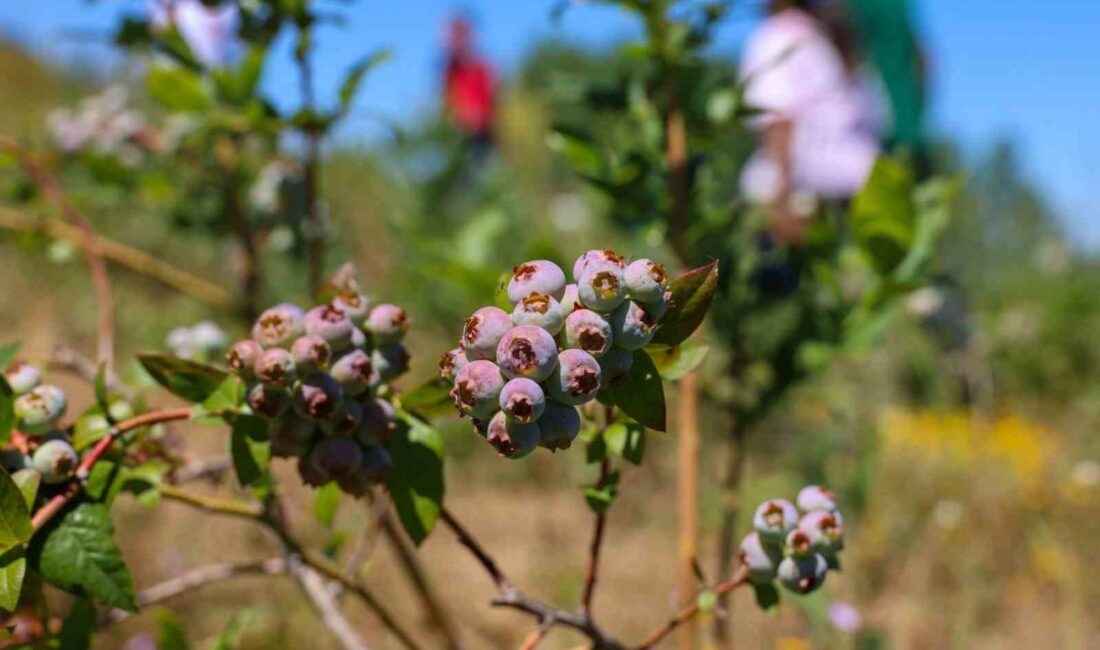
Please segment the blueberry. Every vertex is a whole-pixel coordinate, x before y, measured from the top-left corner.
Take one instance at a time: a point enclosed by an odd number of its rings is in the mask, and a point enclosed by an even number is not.
[[[263,351],[263,347],[258,342],[249,339],[236,342],[228,351],[225,358],[226,364],[231,372],[247,381],[255,380],[255,365]]]
[[[411,324],[405,310],[395,305],[389,304],[380,304],[371,310],[365,323],[365,329],[372,334],[374,341],[376,345],[389,345],[398,343],[403,339]]]
[[[477,360],[471,362],[457,373],[450,396],[454,399],[456,408],[463,413],[477,419],[489,419],[499,408],[499,399],[504,383],[500,370],[496,364],[485,360]]]
[[[299,382],[294,392],[293,402],[295,410],[299,415],[316,420],[326,420],[334,413],[344,397],[342,387],[337,381],[327,374],[314,374]]]
[[[535,382],[526,378],[517,378],[509,381],[505,384],[500,394],[499,403],[501,409],[509,420],[521,423],[530,423],[539,419],[545,409],[546,399],[543,389]]]
[[[538,446],[540,439],[540,431],[538,425],[534,423],[523,423],[510,421],[501,413],[497,413],[489,422],[486,436],[489,443],[503,456],[514,459],[521,458],[529,454]]]
[[[410,357],[405,347],[400,344],[391,344],[378,347],[373,350],[371,356],[371,361],[381,383],[390,383],[408,371],[410,362]]]
[[[78,457],[72,446],[66,441],[62,439],[54,439],[42,443],[34,452],[32,458],[33,467],[39,472],[43,483],[50,484],[58,484],[68,481],[73,475],[78,464]]]
[[[622,271],[626,268],[624,258],[615,254],[615,252],[609,249],[591,250],[581,255],[575,263],[573,269],[573,279],[579,281],[586,271],[592,268],[597,268],[610,267]]]
[[[466,320],[461,341],[461,346],[470,361],[483,359],[488,360],[495,360],[497,347],[501,339],[514,325],[511,316],[502,309],[490,306],[481,308]]]
[[[538,381],[542,381],[551,375],[557,363],[557,346],[552,336],[542,328],[524,325],[514,328],[505,334],[498,345],[496,359],[502,373],[508,378],[525,377]]]
[[[265,348],[280,347],[289,347],[293,340],[305,333],[304,322],[304,316],[301,309],[290,303],[281,303],[262,312],[254,324],[252,331],[252,338]]]
[[[796,528],[786,535],[785,546],[789,555],[796,558],[804,558],[813,554],[812,542],[810,536],[803,530]]]
[[[369,299],[365,296],[353,290],[341,290],[331,302],[332,306],[344,312],[353,323],[358,323],[365,319],[370,312],[371,306]]]
[[[279,416],[286,412],[290,403],[289,397],[285,389],[277,386],[260,383],[251,387],[246,397],[246,401],[254,413],[259,416],[271,419]]]
[[[287,413],[272,421],[268,431],[272,454],[277,457],[287,458],[301,456],[308,451],[311,438],[316,428],[316,423],[292,413]]]
[[[628,375],[633,365],[634,352],[617,347],[613,347],[598,359],[601,368],[603,385],[608,386],[620,381]]]
[[[517,304],[524,298],[533,293],[539,293],[548,295],[559,301],[563,298],[566,284],[566,278],[562,269],[552,262],[545,260],[535,260],[517,265],[513,269],[513,273],[507,288],[508,299],[513,305]]]
[[[357,402],[345,397],[331,416],[326,420],[321,422],[321,427],[324,432],[329,435],[348,437],[353,436],[358,430],[363,419],[363,407]]]
[[[559,301],[564,314],[567,316],[577,309],[582,308],[579,298],[577,285],[573,283],[566,285],[562,299]]]
[[[311,309],[306,313],[303,320],[305,333],[321,337],[328,343],[333,353],[341,353],[351,345],[354,326],[351,321],[343,311],[330,305],[322,305]]]
[[[67,408],[67,399],[65,394],[60,388],[47,384],[41,384],[15,399],[14,404],[14,413],[16,417],[16,428],[28,435],[39,435],[50,431],[64,414]]]
[[[639,259],[626,266],[624,277],[628,293],[633,300],[643,303],[657,302],[662,300],[669,281],[669,276],[664,266],[649,259]]]
[[[375,398],[362,403],[363,411],[362,420],[356,433],[357,438],[363,445],[383,445],[396,426],[396,414],[393,407],[388,401]]]
[[[314,447],[310,455],[311,464],[320,476],[327,477],[326,481],[346,476],[357,470],[362,461],[363,456],[362,449],[357,441],[350,438],[340,437],[328,437],[320,440]]]
[[[579,433],[581,426],[581,418],[576,408],[553,401],[548,401],[543,414],[537,422],[540,434],[539,445],[552,450],[567,449]]]
[[[551,399],[569,405],[579,405],[593,400],[601,387],[601,369],[597,360],[585,351],[578,349],[567,349],[560,352],[558,359],[558,367],[547,381],[548,392]]]
[[[756,584],[768,584],[776,577],[777,566],[782,559],[782,552],[779,546],[763,544],[758,533],[752,532],[745,536],[740,545],[740,553],[739,557],[740,563],[748,569],[750,581]]]
[[[4,376],[5,379],[12,390],[15,396],[20,396],[29,392],[40,384],[41,379],[40,374],[36,368],[26,363],[20,363],[12,366]]]
[[[798,508],[804,512],[823,511],[828,512],[832,512],[836,510],[836,500],[835,493],[828,489],[817,485],[810,485],[803,488],[798,494],[796,500]]]
[[[533,293],[523,298],[516,306],[512,315],[513,322],[516,326],[525,325],[540,327],[552,335],[557,335],[562,329],[564,322],[564,313],[559,303],[553,297],[539,293]]]
[[[601,357],[611,348],[613,338],[611,325],[604,317],[590,310],[584,309],[579,309],[566,316],[564,327],[564,340],[566,347],[580,349],[597,358]]]
[[[470,363],[464,351],[460,348],[455,348],[443,354],[440,358],[438,365],[440,376],[444,381],[453,382],[457,372]]]
[[[281,348],[272,348],[264,351],[257,360],[254,369],[256,378],[263,383],[279,386],[288,386],[292,384],[297,376],[297,372],[293,357],[289,351]]]
[[[812,554],[806,557],[799,557],[789,556],[783,559],[778,566],[777,573],[781,584],[787,589],[800,594],[807,594],[817,589],[824,583],[827,572],[827,561],[819,554]]]
[[[612,266],[590,267],[578,280],[578,296],[580,301],[586,308],[599,313],[609,313],[615,310],[625,299],[625,284],[622,271]]]
[[[298,374],[307,375],[326,370],[332,359],[332,353],[331,348],[325,340],[318,336],[312,335],[306,335],[295,340],[290,349]]]
[[[626,350],[636,350],[640,349],[650,342],[656,333],[657,323],[657,318],[641,304],[633,301],[625,301],[611,315],[610,319],[615,345]]]
[[[344,492],[358,498],[364,496],[370,492],[370,488],[385,481],[392,466],[392,457],[383,447],[371,446],[362,450],[362,460],[358,468],[349,474],[336,478],[337,483]]]
[[[798,523],[798,530],[807,535],[813,550],[820,553],[828,558],[844,548],[844,529],[842,520],[839,513],[816,510],[804,515]]]
[[[760,535],[763,542],[767,544],[777,544],[782,543],[788,534],[798,525],[798,514],[796,508],[789,501],[782,499],[776,499],[762,503],[755,512],[753,520],[753,526]]]
[[[371,357],[362,350],[354,349],[339,358],[333,363],[330,374],[340,385],[345,395],[359,395],[368,389],[375,378],[375,369]]]

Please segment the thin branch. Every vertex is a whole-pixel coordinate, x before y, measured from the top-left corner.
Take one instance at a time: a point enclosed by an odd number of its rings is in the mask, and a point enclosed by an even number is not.
[[[185,407],[145,413],[123,421],[111,428],[108,434],[98,441],[91,451],[86,455],[77,469],[74,477],[61,493],[57,494],[38,510],[32,518],[32,525],[36,531],[40,529],[70,501],[81,489],[92,468],[104,454],[118,436],[132,430],[158,423],[187,419],[191,414],[191,407]]]
[[[592,602],[595,590],[600,553],[606,525],[606,509],[598,512],[595,519],[594,530],[589,552],[589,559],[582,602],[583,610],[587,616],[592,617]],[[603,487],[610,472],[610,461],[605,458],[601,463],[597,487]]]
[[[310,125],[301,131],[306,141],[305,159],[303,165],[303,184],[306,207],[305,223],[308,266],[308,277],[311,294],[316,294],[320,289],[324,280],[325,235],[320,208],[319,198],[321,143],[322,134],[315,125]],[[309,47],[298,47],[296,51],[296,60],[298,68],[302,110],[311,114],[315,112],[314,78]],[[300,30],[308,28],[299,26]]]
[[[64,195],[58,182],[48,169],[12,139],[6,136],[0,136],[0,148],[14,155],[28,174],[33,178],[49,201],[60,214],[79,229],[93,285],[97,308],[97,360],[106,366],[108,372],[113,371],[114,363],[114,301],[109,275],[97,243],[94,228],[91,223]]]
[[[92,241],[96,249],[103,258],[141,275],[152,279],[168,287],[219,308],[228,307],[231,303],[230,294],[219,286],[150,254],[117,241],[97,232]],[[66,241],[81,247],[87,253],[87,241],[80,229],[58,219],[37,219],[7,208],[0,207],[0,227],[15,231],[40,233],[52,239]]]
[[[260,504],[244,502],[236,500],[216,498],[181,489],[172,485],[162,483],[158,488],[163,497],[189,505],[211,513],[215,513],[260,520],[264,510]]]
[[[68,347],[59,345],[55,347],[52,355],[46,362],[51,369],[57,369],[67,371],[92,384],[96,381],[99,369],[95,362],[73,349]],[[132,391],[123,386],[114,372],[105,373],[106,387],[112,392],[120,393],[126,399],[132,401],[133,397]]]
[[[552,627],[543,624],[531,632],[521,645],[520,650],[534,650],[548,635]]]
[[[358,634],[342,612],[334,596],[329,592],[321,575],[314,569],[305,564],[298,558],[292,555],[287,563],[289,573],[296,579],[302,591],[311,602],[324,623],[339,640],[346,650],[369,650],[367,645]]]
[[[176,485],[207,479],[215,481],[231,468],[228,458],[224,456],[215,456],[217,457],[205,458],[191,461],[175,469],[170,476],[171,482]]]
[[[208,565],[191,569],[180,575],[140,591],[136,599],[140,609],[164,602],[213,583],[225,581],[244,576],[267,575],[278,575],[286,572],[286,564],[282,558],[271,558],[266,560],[236,563],[221,563]],[[106,622],[113,624],[130,617],[131,613],[118,609],[114,609],[109,612]]]
[[[680,626],[693,620],[701,609],[696,599],[694,603],[682,609],[664,624],[652,632],[642,644],[637,646],[636,650],[647,650],[658,643],[674,630]],[[748,567],[741,566],[731,579],[718,585],[709,591],[721,597],[748,582]]]

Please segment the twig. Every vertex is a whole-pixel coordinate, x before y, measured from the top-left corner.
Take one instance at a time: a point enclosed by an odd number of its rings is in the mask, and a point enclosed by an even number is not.
[[[743,423],[734,415],[735,420],[727,446],[726,474],[724,484],[722,522],[719,534],[719,562],[717,576],[729,574],[736,555],[734,549],[737,521],[741,506],[740,488],[747,449],[745,438],[747,432]],[[714,617],[713,629],[715,637],[720,647],[724,647],[729,636],[733,617],[728,615],[723,617]],[[728,613],[732,606],[728,595],[722,595],[717,600],[716,605]]]
[[[306,208],[305,222],[307,245],[308,277],[311,294],[316,294],[320,289],[324,280],[325,235],[320,212],[319,195],[319,180],[321,133],[316,125],[311,124],[301,130],[306,142],[306,150],[303,168],[303,185]],[[298,65],[302,110],[311,114],[315,111],[315,96],[313,80],[313,71],[310,59],[310,47],[302,47],[302,42],[310,42],[300,34],[299,46],[296,50],[296,61]],[[310,28],[300,25],[299,30],[305,30]]]
[[[224,308],[231,304],[231,299],[227,291],[221,287],[152,255],[98,233],[92,238],[95,248],[103,258],[178,291],[216,307]],[[57,219],[37,219],[7,208],[0,207],[0,227],[13,231],[38,232],[52,239],[63,240],[79,246],[87,253],[86,240],[80,229]]]
[[[154,424],[190,418],[191,410],[190,406],[147,413],[122,421],[111,428],[107,435],[100,439],[89,453],[84,458],[78,467],[73,478],[63,491],[52,498],[35,513],[32,519],[33,528],[38,531],[71,500],[81,489],[92,468],[104,454],[118,436],[129,431]]]
[[[259,504],[212,497],[181,489],[172,485],[162,483],[158,488],[163,497],[196,507],[209,512],[229,515],[253,519],[259,519],[263,514],[263,509]]]
[[[108,373],[114,370],[114,301],[107,267],[102,257],[91,222],[66,199],[57,181],[45,166],[40,163],[16,142],[7,136],[0,136],[0,148],[14,155],[23,167],[39,186],[54,208],[66,219],[72,222],[80,232],[93,285],[97,308],[97,360],[106,366]]]
[[[681,610],[664,624],[651,633],[641,645],[637,646],[636,650],[647,650],[658,643],[674,630],[684,624],[693,620],[700,611],[699,603],[695,602]],[[747,583],[748,579],[748,571],[747,567],[741,567],[730,580],[719,584],[709,591],[720,597]]]
[[[177,485],[204,479],[217,480],[230,468],[229,460],[224,456],[210,457],[189,462],[176,469],[170,476],[171,482]]]
[[[583,610],[587,616],[592,617],[592,603],[597,577],[598,566],[606,522],[606,510],[601,510],[596,515],[594,530],[589,552],[589,559],[582,602]],[[600,465],[599,477],[596,486],[602,488],[610,472],[610,461],[605,458]]]
[[[538,627],[528,635],[520,647],[520,650],[534,650],[549,633],[552,628],[549,626],[543,624]]]
[[[266,560],[240,563],[221,563],[208,565],[191,569],[180,575],[140,591],[136,599],[140,608],[158,604],[213,583],[229,580],[237,577],[259,575],[278,575],[286,572],[286,564],[282,558],[271,558]],[[112,609],[107,616],[107,623],[116,623],[129,617],[131,613],[118,609]]]
[[[339,640],[346,650],[370,650],[342,612],[334,596],[329,592],[321,575],[295,556],[291,555],[287,564],[289,573],[296,579],[303,592],[311,602],[325,624]]]
[[[48,367],[67,371],[90,383],[95,383],[99,368],[95,362],[71,348],[60,346],[55,346],[52,356],[47,361]],[[132,401],[133,397],[132,391],[123,386],[115,373],[105,373],[105,380],[108,390],[122,394],[124,398]]]
[[[626,646],[612,638],[599,627],[586,613],[566,611],[528,597],[508,580],[488,553],[455,518],[447,509],[443,507],[439,517],[456,535],[460,543],[472,553],[490,576],[498,590],[498,595],[489,601],[492,606],[513,609],[527,613],[536,618],[540,625],[549,628],[559,625],[577,630],[588,638],[596,648],[603,650],[624,650]]]

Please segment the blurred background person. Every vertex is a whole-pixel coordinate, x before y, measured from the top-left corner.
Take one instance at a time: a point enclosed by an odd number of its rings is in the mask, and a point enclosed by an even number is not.
[[[473,30],[469,21],[463,17],[455,17],[449,23],[446,36],[446,58],[444,80],[444,108],[453,123],[464,135],[476,154],[484,154],[492,148],[495,110],[495,81],[492,66],[476,53]]]
[[[236,2],[214,3],[208,4],[198,0],[154,0],[151,9],[151,22],[154,29],[161,30],[175,27],[186,42],[195,58],[205,66],[220,66],[230,61],[237,28],[238,14]]]
[[[925,149],[923,120],[927,96],[927,72],[926,57],[914,26],[912,4],[907,0],[843,0],[843,4],[865,52],[870,72],[875,75],[885,97],[888,119],[883,134],[883,145],[889,151],[908,158],[914,165],[921,176],[927,174],[927,153]]]
[[[766,18],[748,38],[741,61],[741,77],[746,85],[745,98],[748,105],[765,111],[753,124],[761,133],[761,145],[746,166],[741,179],[744,196],[767,207],[772,218],[772,235],[779,244],[797,244],[804,238],[804,213],[809,212],[807,199],[845,203],[862,187],[879,152],[878,135],[879,112],[861,74],[862,58],[853,34],[835,8],[807,0],[769,0]]]

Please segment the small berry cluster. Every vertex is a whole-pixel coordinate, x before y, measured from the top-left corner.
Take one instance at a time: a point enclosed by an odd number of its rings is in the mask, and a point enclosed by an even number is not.
[[[68,403],[65,393],[59,387],[41,383],[40,373],[35,367],[25,363],[16,363],[3,375],[16,397],[14,402],[15,428],[30,438],[22,448],[4,452],[3,462],[4,468],[13,471],[30,468],[36,470],[45,484],[58,484],[70,480],[77,466],[78,458],[67,433],[55,427],[66,411]]]
[[[576,284],[568,284],[562,268],[544,259],[516,265],[507,287],[507,296],[514,309],[511,314],[495,306],[482,307],[466,320],[459,347],[444,354],[439,363],[442,378],[453,383],[452,397],[459,412],[472,418],[478,432],[505,457],[521,458],[540,446],[553,450],[568,448],[581,429],[580,416],[575,407],[591,401],[603,387],[627,375],[633,362],[633,353],[650,342],[665,311],[668,276],[662,265],[643,258],[628,264],[611,250],[592,250],[579,257],[572,271]]]
[[[796,499],[797,507],[786,500],[780,499],[766,501],[757,508],[753,520],[754,531],[743,539],[740,546],[740,561],[748,569],[750,581],[755,584],[769,584],[777,577],[784,587],[796,593],[807,594],[819,588],[824,582],[828,569],[839,567],[838,554],[843,548],[843,521],[836,507],[835,496],[830,490],[819,486],[807,486],[800,491]]]
[[[299,474],[307,485],[319,486],[335,479],[343,491],[359,497],[384,480],[393,461],[383,445],[396,424],[395,408],[383,397],[385,386],[407,371],[410,357],[401,342],[410,325],[404,309],[391,304],[372,305],[353,285],[340,291],[332,301],[304,312],[293,304],[282,303],[264,311],[253,326],[251,339],[238,341],[227,351],[226,362],[231,371],[248,382],[247,402],[254,414],[270,420],[269,435],[273,456],[298,458]]]

